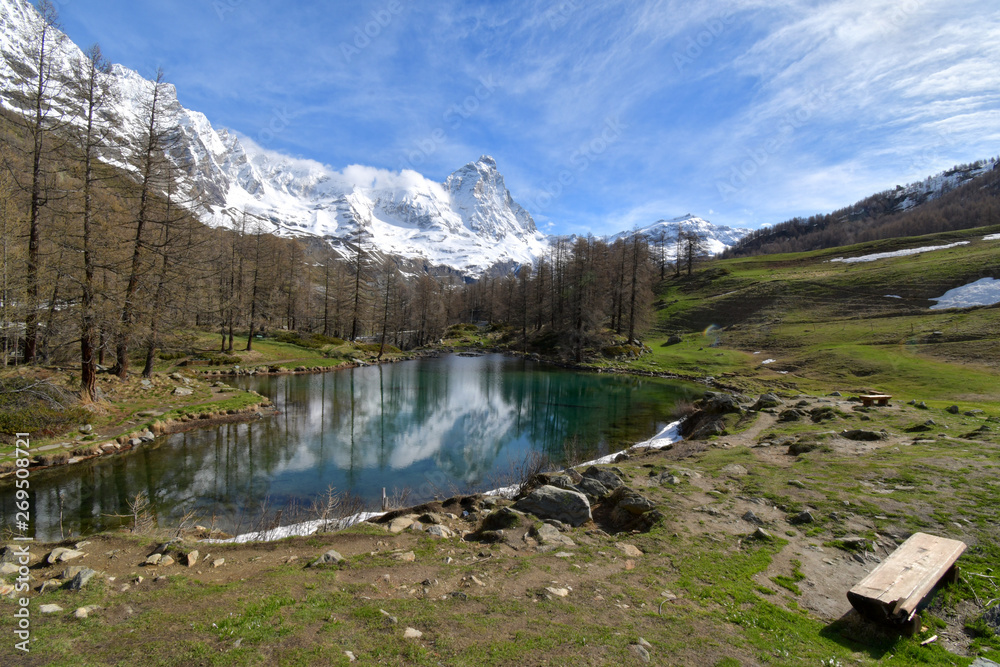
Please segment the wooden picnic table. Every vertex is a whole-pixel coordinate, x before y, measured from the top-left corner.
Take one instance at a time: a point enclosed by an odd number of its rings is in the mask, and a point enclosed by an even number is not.
[[[857,611],[870,620],[895,626],[910,634],[920,629],[920,620],[917,611],[919,605],[941,583],[958,581],[958,567],[954,564],[967,547],[963,542],[919,532],[910,537],[867,576],[847,593],[848,599]]]

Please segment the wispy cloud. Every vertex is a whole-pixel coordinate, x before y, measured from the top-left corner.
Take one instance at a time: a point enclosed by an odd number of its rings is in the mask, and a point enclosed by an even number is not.
[[[109,0],[102,4],[66,3],[62,17],[70,36],[85,45],[98,40],[114,59],[145,73],[163,64],[183,103],[250,137],[270,139],[265,147],[334,165],[365,164],[392,173],[409,166],[435,181],[484,153],[495,155],[513,193],[541,223],[557,231],[612,231],[686,213],[712,214],[715,222],[757,225],[844,205],[872,192],[962,162],[996,153],[1000,130],[1000,9],[993,0],[732,0],[709,3],[663,0],[527,0],[522,3],[386,0],[334,5],[316,0],[277,5],[259,0],[224,0],[224,13],[198,0],[167,0],[154,4]],[[281,133],[266,133],[277,112],[292,118]],[[612,142],[601,138],[610,119],[622,126]]]

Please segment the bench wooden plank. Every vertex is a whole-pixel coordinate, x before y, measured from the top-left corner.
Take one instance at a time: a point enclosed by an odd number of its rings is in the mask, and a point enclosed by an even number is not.
[[[898,548],[866,577],[848,592],[848,597],[852,604],[860,613],[876,620],[904,623],[912,617],[919,604],[950,571],[967,546],[963,542],[924,533],[915,533]]]
[[[859,396],[864,406],[869,406],[874,402],[881,406],[885,406],[892,397],[891,395],[881,394],[870,394],[868,395],[861,395]]]

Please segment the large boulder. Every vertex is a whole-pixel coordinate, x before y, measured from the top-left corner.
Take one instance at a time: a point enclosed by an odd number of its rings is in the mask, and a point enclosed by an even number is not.
[[[624,482],[615,472],[607,468],[600,468],[596,466],[591,466],[582,473],[584,479],[590,479],[598,482],[608,490],[613,490],[625,485]]]
[[[782,405],[782,400],[772,393],[766,393],[760,395],[752,409],[759,411],[760,410],[768,408],[776,408]]]
[[[519,511],[533,514],[541,519],[554,519],[575,526],[581,525],[592,519],[590,504],[585,495],[576,491],[562,489],[549,485],[545,485],[534,490],[527,496],[516,502],[513,507]]]
[[[703,412],[712,415],[714,415],[743,412],[738,400],[734,395],[726,393],[710,392],[706,392],[704,398],[696,402],[696,406]]]

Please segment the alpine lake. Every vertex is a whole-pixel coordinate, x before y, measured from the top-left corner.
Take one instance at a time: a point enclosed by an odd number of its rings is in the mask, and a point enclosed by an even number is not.
[[[234,533],[314,518],[307,509],[331,488],[372,510],[380,509],[383,490],[391,497],[411,504],[511,484],[513,470],[535,451],[557,464],[578,463],[614,452],[651,437],[669,422],[674,404],[697,395],[696,387],[657,378],[568,370],[520,358],[492,354],[480,356],[449,355],[317,374],[240,377],[233,382],[270,398],[279,413],[244,423],[229,423],[165,436],[128,453],[32,473],[34,538],[46,540],[83,536],[131,522],[131,504],[139,493],[149,498],[148,510],[160,526],[174,527],[185,517],[196,523]],[[9,479],[0,485],[0,516],[14,516],[13,483]]]

